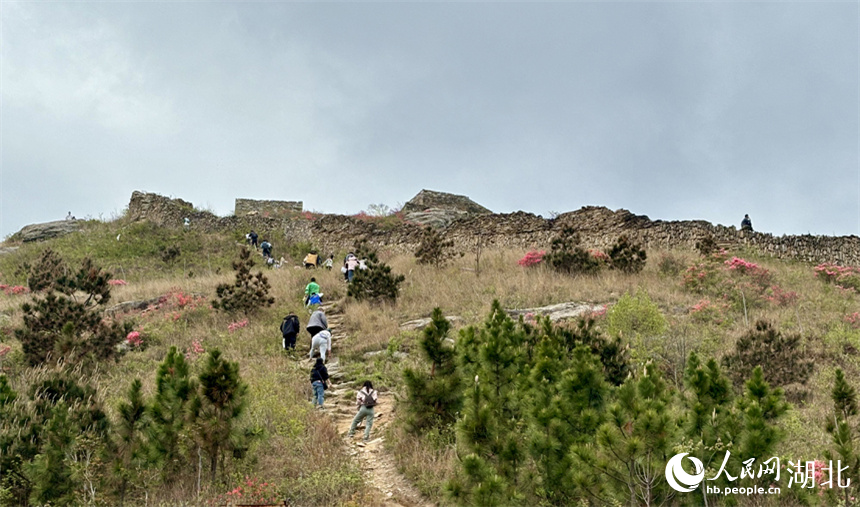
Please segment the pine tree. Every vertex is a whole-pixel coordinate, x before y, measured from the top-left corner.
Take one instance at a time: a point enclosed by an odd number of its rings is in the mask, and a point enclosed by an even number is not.
[[[412,432],[421,432],[431,428],[450,429],[462,405],[462,391],[460,378],[456,370],[455,349],[445,343],[451,325],[442,314],[441,309],[437,307],[433,311],[430,324],[424,329],[420,344],[426,358],[431,364],[429,374],[409,368],[404,369],[403,373],[408,395],[406,400],[407,416],[407,425]]]
[[[438,268],[442,266],[456,255],[452,250],[454,244],[453,240],[444,241],[440,233],[428,225],[422,232],[419,246],[414,254],[419,264],[431,264]]]
[[[523,345],[526,340],[526,331],[505,314],[498,301],[494,301],[489,318],[480,330],[471,327],[462,332],[458,348],[459,366],[465,380],[474,377],[473,385],[468,388],[461,419],[457,422],[458,444],[466,457],[462,462],[463,475],[448,483],[448,490],[458,501],[480,505],[488,505],[502,497],[507,504],[517,504],[524,501],[524,494],[519,488],[521,469],[526,456],[520,436],[524,428],[520,386],[521,372],[527,374],[526,356]]]
[[[676,435],[677,425],[671,414],[672,395],[658,371],[653,365],[648,364],[643,375],[640,379],[628,379],[616,392],[615,400],[609,407],[607,419],[598,429],[593,443],[578,444],[571,447],[576,462],[574,481],[584,494],[600,504],[661,505],[673,497],[675,491],[669,488],[664,477],[665,465],[671,454]]]
[[[358,301],[368,301],[374,303],[390,302],[394,304],[399,294],[399,286],[406,278],[402,275],[394,275],[390,266],[379,260],[375,251],[369,248],[364,240],[356,247],[356,254],[360,259],[364,259],[367,269],[361,269],[357,270],[353,279],[348,288],[347,295]]]
[[[761,367],[757,366],[753,371],[751,378],[746,382],[744,395],[736,401],[743,427],[740,435],[735,437],[735,448],[738,456],[733,456],[736,469],[740,469],[740,460],[768,458],[774,455],[777,444],[783,439],[784,431],[778,427],[778,421],[787,411],[789,406],[784,400],[782,388],[771,388],[765,380]],[[764,485],[769,483],[773,478],[769,476],[764,476],[756,482]]]
[[[545,255],[543,260],[557,271],[573,275],[578,274],[595,274],[599,272],[601,267],[600,261],[580,246],[580,238],[573,228],[565,227],[551,242],[550,252]]]
[[[748,378],[755,367],[762,367],[765,381],[769,384],[783,386],[793,383],[805,384],[811,376],[815,361],[806,357],[801,345],[801,336],[796,334],[785,336],[767,321],[759,320],[754,328],[737,340],[734,352],[724,357],[723,361],[730,373],[736,385],[742,385],[744,380]]]
[[[610,260],[611,269],[616,269],[628,274],[638,273],[644,268],[647,258],[647,254],[640,244],[631,243],[627,237],[622,235],[617,240],[608,253]]]
[[[64,360],[68,363],[84,362],[88,365],[117,357],[116,345],[122,341],[132,329],[132,322],[107,322],[97,308],[110,300],[110,274],[93,265],[89,259],[84,259],[80,269],[71,275],[60,274],[46,285],[47,292],[44,296],[34,295],[31,301],[22,305],[23,315],[23,326],[15,330],[15,336],[22,344],[25,356],[30,365],[34,366],[50,361]],[[82,292],[87,299],[80,302],[76,296]]]
[[[236,271],[234,284],[219,284],[216,289],[217,300],[213,301],[212,307],[230,313],[238,313],[251,314],[266,306],[271,306],[274,302],[274,298],[269,296],[270,285],[266,277],[260,271],[252,275],[251,270],[255,264],[248,249],[243,246],[240,250],[238,260],[232,263],[233,270]]]
[[[246,404],[247,385],[241,381],[238,363],[232,363],[223,359],[218,349],[213,349],[209,353],[206,365],[199,377],[199,394],[192,399],[190,411],[197,443],[206,453],[209,458],[211,480],[215,481],[218,463],[223,461],[224,453],[235,449],[244,436],[237,426],[238,419],[242,414]]]
[[[122,401],[118,406],[119,419],[116,429],[115,444],[114,442],[115,453],[113,465],[113,474],[116,481],[116,490],[120,506],[124,504],[127,492],[130,486],[134,484],[135,470],[145,467],[146,451],[143,434],[145,427],[146,406],[141,392],[142,384],[139,379],[135,379],[130,386],[127,397],[127,401]]]
[[[858,406],[856,390],[848,383],[842,370],[837,368],[833,388],[831,395],[834,405],[833,417],[827,420],[825,429],[831,436],[834,450],[825,452],[825,458],[831,462],[833,469],[833,476],[834,486],[827,492],[833,504],[837,503],[849,507],[856,504],[860,466],[860,454],[857,449],[858,439],[858,429],[857,424]],[[837,474],[837,469],[848,467],[844,472],[840,472],[843,485],[850,481],[850,485],[844,488],[835,482],[840,478]]]
[[[189,377],[189,367],[183,356],[177,351],[176,347],[171,347],[163,362],[159,365],[156,375],[156,392],[148,411],[151,422],[147,429],[149,446],[149,458],[161,471],[164,482],[169,484],[175,480],[183,462],[183,451],[186,446],[187,431],[186,427],[188,404],[196,390],[196,384]]]

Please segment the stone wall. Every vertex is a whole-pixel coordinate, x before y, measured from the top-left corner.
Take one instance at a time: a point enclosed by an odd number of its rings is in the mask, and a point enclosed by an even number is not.
[[[256,200],[236,198],[235,203],[234,214],[241,217],[242,216],[258,214],[264,216],[279,216],[300,213],[303,211],[303,201]]]
[[[733,248],[748,247],[770,256],[813,263],[838,262],[848,265],[860,265],[860,238],[853,236],[775,236],[765,233],[740,231],[732,227],[716,226],[704,221],[654,221],[626,210],[612,211],[603,207],[584,207],[579,210],[563,214],[554,219],[548,219],[529,213],[487,214],[458,219],[441,231],[443,236],[454,241],[456,248],[466,252],[473,251],[478,244],[487,249],[548,249],[552,238],[566,226],[578,231],[585,247],[607,249],[622,234],[645,245],[647,250],[677,248],[693,249],[701,237],[712,236],[722,247]],[[360,238],[384,250],[404,253],[414,251],[420,242],[421,226],[407,222],[387,226],[350,216],[337,215],[265,217],[259,214],[241,216],[219,217],[207,212],[194,211],[190,203],[182,200],[135,192],[129,205],[129,217],[135,220],[146,219],[163,226],[182,227],[184,217],[190,218],[192,228],[208,231],[253,229],[273,243],[276,251],[286,243],[310,242],[323,253],[350,250]]]

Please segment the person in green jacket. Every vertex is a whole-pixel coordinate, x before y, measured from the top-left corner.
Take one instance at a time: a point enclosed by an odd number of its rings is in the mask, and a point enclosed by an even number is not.
[[[305,291],[305,304],[307,305],[309,300],[312,295],[320,293],[320,286],[316,282],[315,278],[312,277],[310,283],[306,286]]]

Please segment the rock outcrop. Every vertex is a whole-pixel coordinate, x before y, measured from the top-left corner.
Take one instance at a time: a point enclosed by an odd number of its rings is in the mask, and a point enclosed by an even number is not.
[[[428,225],[438,228],[443,228],[447,227],[456,220],[477,215],[489,214],[492,212],[465,196],[423,189],[402,207],[402,211],[407,221],[421,225]]]
[[[23,242],[28,242],[41,241],[62,236],[79,231],[81,227],[79,222],[75,220],[62,220],[58,221],[27,225],[11,237],[14,240],[19,240]]]

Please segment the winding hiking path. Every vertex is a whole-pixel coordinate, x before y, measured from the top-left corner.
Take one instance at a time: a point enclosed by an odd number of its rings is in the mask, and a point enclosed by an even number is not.
[[[333,419],[339,432],[350,449],[349,453],[357,459],[367,481],[372,490],[376,505],[388,507],[431,507],[436,505],[422,497],[420,493],[397,469],[394,459],[386,450],[384,444],[384,429],[394,421],[394,396],[390,391],[378,393],[378,403],[374,409],[375,417],[370,440],[366,445],[362,441],[364,428],[362,423],[358,428],[353,439],[346,436],[357,410],[356,401],[357,383],[346,378],[340,369],[340,358],[338,351],[351,338],[343,332],[343,315],[336,302],[323,305],[332,335],[333,351],[326,365],[330,375],[331,386],[326,392],[325,410]]]

